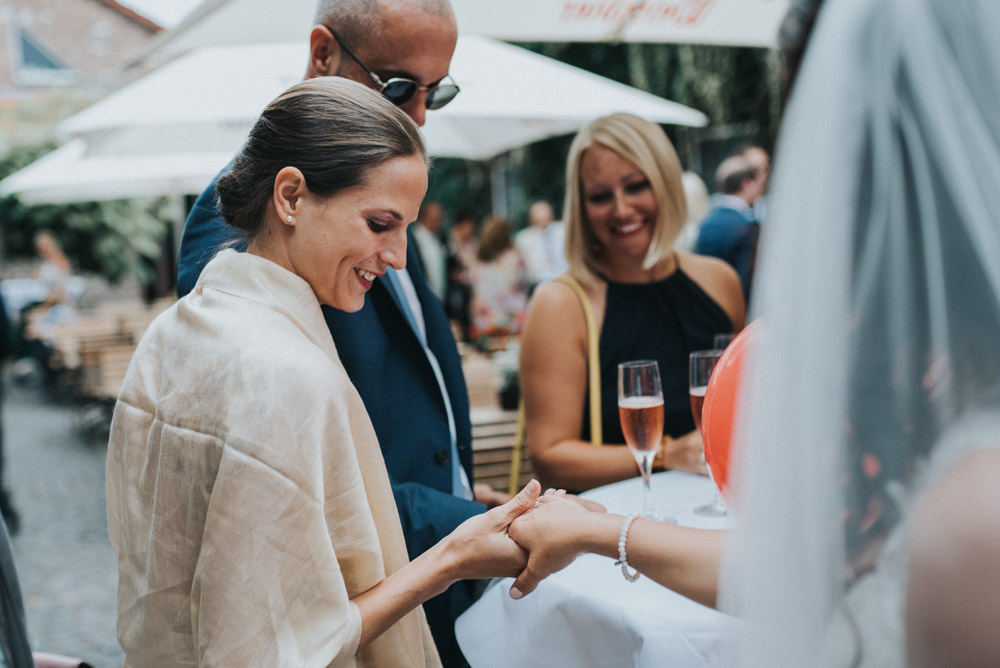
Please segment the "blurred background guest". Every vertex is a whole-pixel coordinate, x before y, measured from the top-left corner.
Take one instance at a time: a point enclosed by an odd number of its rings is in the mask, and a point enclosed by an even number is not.
[[[529,226],[517,233],[514,242],[525,261],[532,289],[539,284],[554,278],[564,271],[567,266],[564,248],[565,229],[562,221],[556,221],[551,205],[547,201],[539,200],[532,203],[528,210]]]
[[[712,348],[714,334],[741,330],[746,312],[738,276],[725,262],[672,249],[675,238],[684,223],[686,211],[680,161],[661,127],[630,114],[617,114],[596,120],[581,130],[571,146],[567,164],[567,193],[564,214],[569,275],[582,285],[599,330],[600,382],[603,444],[624,445],[617,404],[617,364],[634,359],[657,359],[662,377],[666,434],[658,462],[663,466],[704,473],[703,447],[692,418],[689,400],[688,357],[691,351]],[[526,412],[528,441],[536,470],[548,485],[583,490],[635,476],[639,470],[627,447],[592,447],[586,402],[588,384],[587,331],[581,303],[571,288],[559,280],[540,286],[533,295],[522,343],[521,380]]]
[[[474,338],[505,339],[509,336],[519,334],[524,324],[527,302],[528,276],[524,259],[512,243],[509,223],[505,218],[493,217],[488,219],[484,225],[478,248],[477,261],[470,270],[470,282],[472,289],[472,334]]]
[[[687,204],[687,212],[684,226],[674,242],[674,247],[678,250],[693,252],[696,243],[701,222],[710,209],[708,188],[697,173],[690,171],[685,171],[682,175],[682,183]]]
[[[721,194],[715,197],[715,206],[701,224],[695,248],[696,253],[715,257],[725,260],[738,272],[744,296],[748,300],[760,227],[752,207],[763,191],[764,184],[760,179],[757,171],[743,155],[735,154],[725,159],[716,170],[716,185]]]
[[[455,217],[449,233],[448,244],[448,253],[456,258],[458,265],[467,270],[475,263],[478,246],[478,241],[476,237],[476,226],[475,219],[471,212],[463,209],[458,212]]]
[[[413,239],[417,247],[427,281],[433,292],[440,299],[444,299],[446,284],[445,262],[446,258],[445,248],[441,238],[443,227],[443,213],[439,202],[429,201],[422,205],[416,225],[412,226]]]
[[[21,308],[18,325],[16,347],[20,358],[15,366],[15,372],[19,377],[26,378],[38,373],[44,373],[46,382],[50,384],[55,380],[48,363],[52,350],[52,340],[59,324],[77,318],[76,309],[68,298],[67,288],[71,277],[71,263],[58,242],[50,232],[43,230],[34,235],[34,244],[40,263],[34,275],[35,281],[44,288],[44,297]]]
[[[756,171],[756,177],[759,183],[760,194],[753,203],[753,209],[757,223],[764,223],[767,211],[767,192],[770,174],[770,157],[767,151],[757,145],[749,145],[742,150],[741,154]]]
[[[447,290],[444,302],[447,315],[458,331],[456,338],[465,341],[470,341],[471,313],[471,288],[469,282],[469,270],[476,261],[478,242],[475,236],[475,219],[468,210],[461,210],[456,215],[449,233],[446,264],[447,270]]]
[[[39,231],[34,238],[34,244],[38,256],[42,261],[37,271],[35,278],[47,288],[46,296],[38,306],[49,307],[66,302],[67,293],[67,282],[71,274],[71,263],[52,234],[47,231]]]

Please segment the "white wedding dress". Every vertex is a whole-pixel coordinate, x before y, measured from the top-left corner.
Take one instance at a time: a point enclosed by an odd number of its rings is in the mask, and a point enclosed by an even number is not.
[[[744,439],[736,444],[735,512],[742,528],[725,558],[720,605],[746,621],[734,666],[902,666],[906,664],[903,610],[906,575],[907,520],[915,500],[964,454],[995,446],[1000,429],[1000,55],[995,36],[1000,26],[1000,1],[985,0],[825,0],[807,49],[782,126],[769,201],[769,220],[762,237],[751,313],[759,322],[737,417]]]

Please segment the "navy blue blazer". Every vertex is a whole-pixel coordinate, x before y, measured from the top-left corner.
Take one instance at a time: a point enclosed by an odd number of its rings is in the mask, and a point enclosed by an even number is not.
[[[726,260],[739,274],[745,299],[749,295],[760,228],[759,223],[747,219],[741,212],[726,206],[716,206],[701,224],[694,251],[698,254],[711,256]]]
[[[384,278],[378,278],[367,295],[363,309],[353,315],[323,305],[323,312],[341,359],[370,416],[385,459],[410,558],[418,556],[468,518],[484,511],[485,506],[452,495],[450,436],[445,405],[432,368],[417,337],[395,299],[395,293],[387,289]],[[441,302],[431,293],[416,259],[415,243],[407,244],[407,267],[423,309],[428,345],[437,358],[447,388],[456,425],[458,453],[462,465],[472,482],[472,455],[468,395],[457,346]],[[195,203],[183,232],[178,271],[178,293],[181,297],[193,288],[202,269],[220,248],[234,243],[239,247],[238,234],[220,218],[214,181]],[[454,638],[454,619],[472,603],[472,583],[458,583],[423,605],[444,665],[462,665],[464,661]]]

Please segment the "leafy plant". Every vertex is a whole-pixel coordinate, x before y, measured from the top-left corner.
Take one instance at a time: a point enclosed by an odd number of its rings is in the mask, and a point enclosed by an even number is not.
[[[98,274],[115,283],[128,276],[134,276],[144,285],[153,279],[152,261],[160,255],[162,242],[169,229],[169,203],[165,198],[27,206],[14,195],[0,199],[0,231],[3,241],[3,254],[8,257],[34,257],[33,237],[38,230],[45,229],[51,232],[78,270]],[[28,164],[50,150],[51,146],[15,148],[0,160],[0,179]]]

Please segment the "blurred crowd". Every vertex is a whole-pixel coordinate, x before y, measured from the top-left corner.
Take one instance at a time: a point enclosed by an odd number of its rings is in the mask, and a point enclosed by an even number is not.
[[[433,291],[444,303],[455,330],[456,338],[487,350],[502,349],[523,329],[528,299],[536,286],[559,275],[565,268],[563,223],[556,220],[552,205],[543,199],[531,203],[527,212],[528,225],[515,232],[508,217],[490,216],[480,222],[465,209],[455,212],[450,225],[445,229],[445,212],[437,201],[424,202],[417,222],[412,229],[412,240],[416,244],[423,270]]]
[[[568,267],[565,252],[565,225],[549,201],[539,199],[530,202],[523,214],[524,225],[517,229],[510,217],[490,216],[478,221],[467,208],[448,213],[438,201],[428,200],[422,206],[420,216],[410,233],[431,290],[441,299],[452,322],[457,339],[485,350],[505,349],[523,330],[529,298],[537,286],[561,275]],[[738,272],[745,297],[749,297],[760,227],[766,215],[766,193],[770,171],[770,156],[764,148],[748,143],[731,152],[716,168],[712,193],[698,174],[687,170],[681,177],[687,208],[685,224],[673,244],[677,249],[723,259]]]

